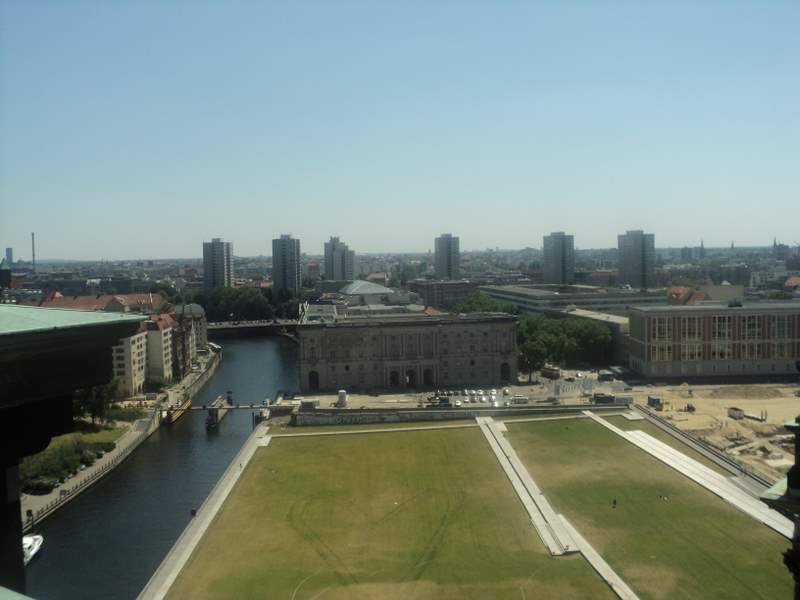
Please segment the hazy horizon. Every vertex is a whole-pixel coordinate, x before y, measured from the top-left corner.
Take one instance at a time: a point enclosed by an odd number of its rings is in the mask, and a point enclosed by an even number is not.
[[[336,234],[357,253],[427,252],[443,231],[460,236],[462,249],[541,247],[543,234],[562,230],[574,235],[577,248],[615,248],[617,235],[633,228],[655,233],[656,246],[744,247],[800,242],[794,218],[800,205],[800,77],[799,3],[715,2],[651,5],[593,2],[579,4],[409,3],[394,5],[357,2],[279,4],[178,2],[168,4],[6,1],[0,9],[0,247],[12,246],[17,260],[30,260],[30,231],[37,232],[37,256],[73,260],[134,260],[201,256],[202,242],[218,236],[233,243],[236,256],[271,255],[271,239],[289,231],[301,240],[303,253],[320,254],[327,238]]]

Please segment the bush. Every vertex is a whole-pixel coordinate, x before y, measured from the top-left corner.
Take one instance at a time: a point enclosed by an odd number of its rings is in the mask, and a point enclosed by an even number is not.
[[[131,422],[146,416],[146,412],[142,409],[134,407],[123,407],[113,403],[107,410],[106,415],[107,420],[112,421],[120,421]]]
[[[19,475],[23,492],[33,494],[47,494],[59,483],[78,471],[81,465],[92,465],[101,452],[109,452],[117,445],[113,442],[87,442],[78,440],[74,442],[48,448],[42,452],[32,456],[24,458],[20,464]]]

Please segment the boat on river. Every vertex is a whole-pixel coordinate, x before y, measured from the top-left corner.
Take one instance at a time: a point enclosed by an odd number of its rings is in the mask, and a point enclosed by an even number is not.
[[[191,405],[191,397],[187,395],[182,401],[177,401],[168,407],[164,419],[169,424],[171,424],[178,420]]]
[[[24,559],[24,565],[27,565],[40,550],[43,543],[43,535],[25,535],[22,539],[22,544]]]

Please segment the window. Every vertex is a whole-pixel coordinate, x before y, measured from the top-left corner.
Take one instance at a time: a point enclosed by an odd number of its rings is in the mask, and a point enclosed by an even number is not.
[[[785,315],[779,315],[772,318],[771,338],[775,339],[784,339],[788,337],[788,317]]]
[[[761,323],[762,317],[757,315],[749,315],[745,317],[744,330],[744,335],[745,339],[759,339],[762,337],[761,332]]]
[[[717,342],[712,344],[711,349],[711,360],[731,360],[733,356],[732,349],[732,344],[729,342]]]
[[[672,337],[672,319],[669,317],[656,317],[651,320],[652,328],[652,339],[656,341],[671,341]]]
[[[727,340],[731,339],[731,334],[732,330],[731,323],[731,316],[713,316],[712,319],[712,335],[711,333],[712,340]]]
[[[686,361],[695,361],[702,360],[702,348],[701,344],[697,343],[686,343],[681,345],[681,360]]]
[[[742,354],[741,358],[747,360],[755,360],[761,358],[761,344],[751,342],[742,344],[741,349]]]
[[[660,343],[658,344],[654,344],[650,346],[650,360],[654,362],[664,362],[672,360],[672,345],[667,343]]]
[[[701,338],[701,321],[700,317],[691,316],[681,318],[682,337],[685,341],[698,340]]]

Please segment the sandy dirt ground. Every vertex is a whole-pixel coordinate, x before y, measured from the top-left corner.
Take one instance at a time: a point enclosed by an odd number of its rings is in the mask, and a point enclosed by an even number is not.
[[[636,401],[646,405],[648,395],[658,396],[665,402],[662,416],[672,420],[674,424],[751,466],[770,479],[783,477],[794,460],[792,438],[782,426],[783,423],[800,415],[800,398],[794,394],[800,389],[800,385],[781,384],[691,385],[682,384],[673,386],[638,386],[633,390]],[[734,419],[730,417],[728,409],[733,407],[738,408],[755,418]],[[695,412],[685,411],[689,404],[694,406]]]

